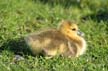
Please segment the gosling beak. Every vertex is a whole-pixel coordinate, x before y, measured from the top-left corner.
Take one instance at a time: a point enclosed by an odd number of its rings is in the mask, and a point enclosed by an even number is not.
[[[84,37],[84,33],[79,30],[77,31],[77,35],[78,35],[82,37]]]

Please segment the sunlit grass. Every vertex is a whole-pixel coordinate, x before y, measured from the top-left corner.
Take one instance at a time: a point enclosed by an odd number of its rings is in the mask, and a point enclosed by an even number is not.
[[[90,6],[93,4],[88,4],[88,6],[87,5],[83,3],[75,5],[76,4],[70,5],[65,7],[65,5],[59,3],[52,5],[48,2],[49,3],[44,3],[40,1],[34,0],[1,0],[0,3],[0,71],[107,71],[108,69],[108,44],[108,22],[106,21],[101,21],[99,22],[90,18],[89,18],[86,20],[81,19],[82,17],[87,15],[90,14],[96,14],[97,11],[94,11]],[[74,58],[70,59],[61,57],[56,57],[52,59],[46,59],[43,57],[35,57],[31,55],[30,51],[28,51],[27,47],[24,43],[23,41],[23,37],[30,33],[37,31],[40,29],[45,29],[49,27],[51,28],[55,28],[61,19],[67,19],[76,21],[78,23],[79,27],[85,34],[85,38],[87,42],[87,49],[86,53],[82,56],[78,58]],[[25,59],[17,62],[14,61],[14,60],[15,55],[20,55]],[[95,7],[99,8],[101,7],[100,5],[102,4],[98,4],[98,6],[94,5]],[[88,7],[82,7],[82,4],[84,4],[84,6],[86,6]],[[48,1],[50,0],[45,0]],[[106,7],[106,2],[105,5]],[[104,4],[102,7],[103,8]]]

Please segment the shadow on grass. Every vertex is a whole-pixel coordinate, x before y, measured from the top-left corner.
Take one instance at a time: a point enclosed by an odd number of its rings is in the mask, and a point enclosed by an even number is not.
[[[32,55],[31,51],[29,49],[26,44],[24,40],[24,38],[18,38],[16,39],[12,40],[14,39],[9,39],[3,43],[3,44],[0,49],[0,51],[6,50],[14,52],[14,54],[19,55]]]
[[[108,12],[107,11],[101,12],[100,11],[94,14],[90,14],[82,17],[81,19],[84,20],[89,20],[89,19],[99,22],[104,21],[108,22]]]
[[[65,8],[72,6],[80,6],[80,0],[32,0],[35,2],[40,2],[44,4],[47,4],[51,6],[57,5],[61,5],[63,7],[67,7]]]

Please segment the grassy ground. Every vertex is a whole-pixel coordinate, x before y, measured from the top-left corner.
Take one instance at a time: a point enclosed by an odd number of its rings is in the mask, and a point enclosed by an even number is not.
[[[104,0],[101,0],[97,1],[97,0],[92,1],[86,0],[82,0],[81,2],[77,2],[81,0],[73,1],[69,0],[69,2],[67,2],[64,0],[55,0],[53,3],[53,0],[6,0],[0,0],[0,71],[108,71],[108,20],[108,12],[108,1],[104,2]],[[46,59],[43,57],[36,57],[32,56],[30,52],[27,48],[23,41],[23,37],[28,34],[32,32],[38,31],[38,29],[50,27],[56,27],[59,21],[63,19],[75,20],[78,23],[81,30],[86,34],[85,36],[88,45],[86,54],[78,58],[74,58],[70,59],[61,57],[56,57],[52,59]],[[14,59],[15,55],[20,55],[25,59],[16,62]]]

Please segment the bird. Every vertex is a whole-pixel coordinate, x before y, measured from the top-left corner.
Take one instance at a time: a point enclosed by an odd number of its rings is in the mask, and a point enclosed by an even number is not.
[[[58,55],[58,56],[69,57],[67,58],[75,57],[79,57],[79,56],[84,54],[86,50],[86,41],[83,36],[84,36],[84,33],[79,30],[78,25],[74,22],[67,20],[61,20],[57,27],[58,28],[55,28],[45,29],[38,32],[31,33],[26,36],[25,35],[25,39],[24,37],[26,43],[30,49],[34,56],[35,55],[39,55],[41,54],[47,58],[52,58]]]

